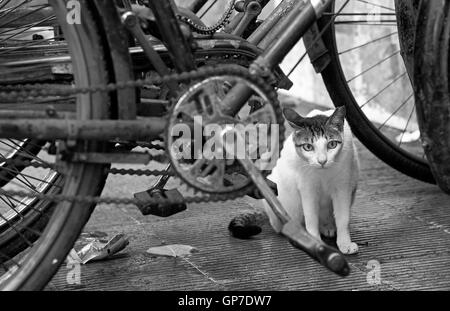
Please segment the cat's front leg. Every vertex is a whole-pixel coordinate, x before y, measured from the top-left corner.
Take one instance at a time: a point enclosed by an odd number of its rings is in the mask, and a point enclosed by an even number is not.
[[[358,245],[351,241],[350,232],[350,214],[352,202],[352,191],[347,189],[339,189],[332,198],[334,214],[336,224],[337,234],[337,244],[340,251],[344,254],[356,254],[358,251]]]
[[[307,232],[314,237],[319,240],[321,240],[320,232],[319,227],[319,220],[320,218],[319,213],[319,209],[318,198],[316,198],[314,191],[305,191],[301,192],[307,194],[302,196],[302,205],[304,216],[304,221]]]

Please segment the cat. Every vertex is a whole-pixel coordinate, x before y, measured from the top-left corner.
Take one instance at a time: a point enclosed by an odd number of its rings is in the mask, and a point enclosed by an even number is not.
[[[351,207],[354,202],[359,174],[359,160],[352,133],[348,124],[345,120],[345,107],[340,107],[334,110],[324,111],[314,110],[305,118],[296,113],[293,109],[285,108],[283,112],[286,119],[294,131],[285,141],[283,149],[274,169],[267,179],[277,183],[278,193],[278,198],[292,219],[301,223],[311,235],[320,240],[322,235],[328,238],[336,238],[336,243],[340,251],[344,254],[354,254],[358,252],[358,245],[351,240],[350,233],[350,221]],[[243,238],[256,234],[261,231],[259,224],[265,217],[254,212],[240,215],[231,221],[229,228],[233,235]],[[265,200],[261,200],[265,211],[273,228],[277,233],[281,232],[282,224],[269,207]]]

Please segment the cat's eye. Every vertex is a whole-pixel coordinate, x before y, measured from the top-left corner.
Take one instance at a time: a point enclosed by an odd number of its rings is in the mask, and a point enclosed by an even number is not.
[[[313,145],[309,144],[304,144],[301,146],[305,151],[310,152],[314,150],[314,149]]]
[[[336,146],[338,146],[340,142],[336,141],[330,141],[328,144],[328,149],[334,149],[338,147]]]

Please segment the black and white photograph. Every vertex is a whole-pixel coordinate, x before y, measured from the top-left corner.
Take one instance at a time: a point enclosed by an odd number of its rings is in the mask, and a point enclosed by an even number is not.
[[[244,310],[248,308],[275,310],[285,298],[295,299],[309,292],[347,292],[450,291],[450,1],[444,0],[0,0],[0,291],[89,292],[148,292],[150,302],[155,292],[162,292],[168,310],[186,308]]]

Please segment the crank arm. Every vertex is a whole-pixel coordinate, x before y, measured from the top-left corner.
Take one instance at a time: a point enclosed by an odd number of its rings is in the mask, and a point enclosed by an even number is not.
[[[249,158],[238,158],[238,160],[249,175],[256,186],[263,195],[274,213],[284,225],[281,232],[290,242],[293,246],[304,251],[311,257],[333,272],[341,276],[347,276],[350,272],[349,266],[344,256],[337,250],[316,239],[312,236],[299,224],[293,221],[280,202],[258,169]],[[237,144],[242,146],[246,143],[241,134],[232,127],[226,127],[222,132],[222,139],[234,132]],[[233,151],[235,146],[233,141],[224,139],[225,144],[224,147]]]
[[[313,237],[299,224],[293,221],[291,221],[283,226],[281,233],[286,237],[293,246],[303,251],[322,265],[338,275],[345,277],[350,274],[350,268],[346,259],[339,251],[323,242],[318,240]]]

